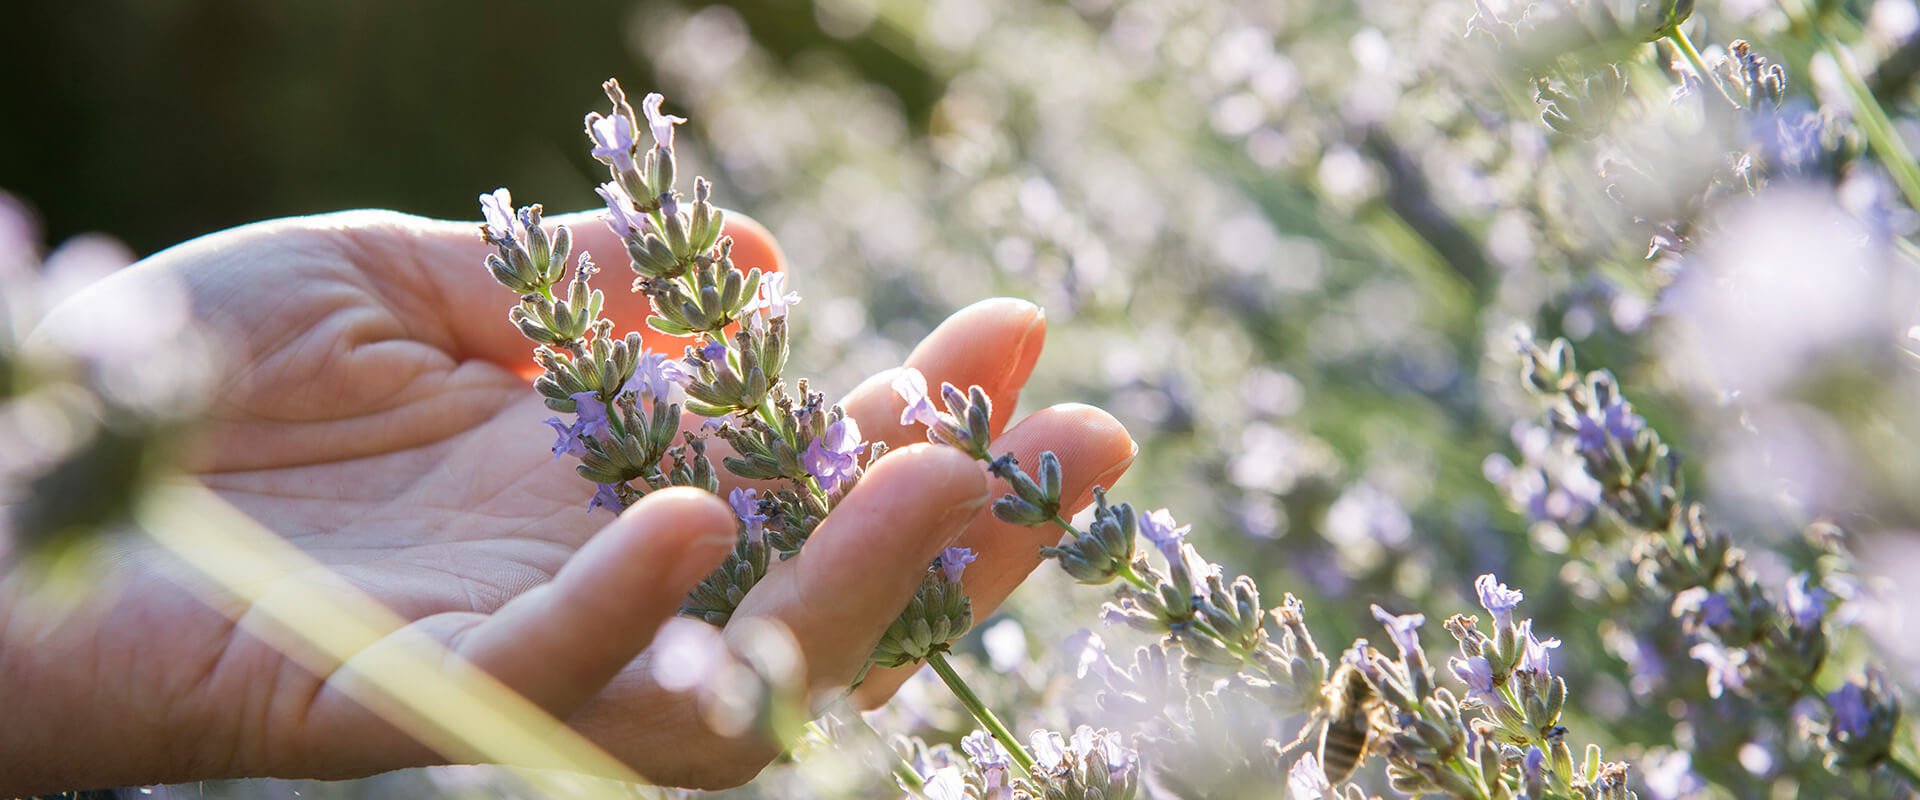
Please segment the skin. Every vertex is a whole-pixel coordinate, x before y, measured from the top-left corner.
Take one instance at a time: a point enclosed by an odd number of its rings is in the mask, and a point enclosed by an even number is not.
[[[410,620],[409,628],[463,655],[655,782],[712,789],[747,782],[778,753],[773,743],[708,731],[690,697],[653,684],[648,644],[688,589],[719,561],[733,540],[734,521],[723,501],[695,490],[658,491],[618,517],[583,511],[592,487],[550,454],[545,410],[528,385],[530,347],[504,320],[512,296],[485,276],[476,226],[380,212],[351,212],[249,225],[176,246],[90,287],[53,312],[40,330],[99,324],[87,311],[100,292],[152,292],[153,281],[178,280],[187,288],[194,314],[228,351],[205,434],[189,457],[190,471],[224,499],[331,568],[287,580],[351,583]],[[249,776],[347,778],[444,761],[346,695],[343,674],[312,675],[256,635],[260,621],[238,600],[212,607],[182,585],[181,568],[134,537],[114,547],[113,593],[57,626],[32,625],[20,576],[0,576],[0,709],[0,795]],[[1003,525],[985,508],[1004,488],[958,452],[926,445],[919,426],[901,426],[889,371],[873,376],[841,401],[868,437],[893,446],[795,559],[780,565],[748,595],[729,631],[754,618],[782,623],[798,641],[809,686],[843,691],[936,552],[955,543],[980,551],[965,580],[981,620],[1027,575],[1057,532]],[[1132,460],[1135,446],[1112,417],[1090,406],[1052,406],[1013,423],[1011,413],[1045,339],[1044,313],[1032,304],[1002,298],[960,310],[915,349],[907,362],[937,383],[980,384],[996,399],[996,452],[1014,452],[1028,465],[1046,448],[1061,454],[1076,510],[1094,483],[1112,484]],[[620,330],[641,327],[643,300],[626,292],[622,253],[602,224],[583,216],[564,221],[609,270],[600,282]],[[781,269],[781,255],[763,227],[735,215],[729,225],[739,264]],[[882,704],[909,671],[875,673],[855,699]],[[392,636],[369,647],[356,661],[402,644]]]

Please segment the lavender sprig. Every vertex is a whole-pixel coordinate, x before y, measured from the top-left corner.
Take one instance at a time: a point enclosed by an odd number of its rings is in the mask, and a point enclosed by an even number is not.
[[[1547,418],[1561,440],[1578,455],[1591,477],[1601,483],[1603,506],[1636,537],[1623,555],[1633,580],[1621,587],[1640,607],[1658,609],[1677,618],[1694,643],[1688,653],[1707,666],[1708,692],[1714,697],[1738,697],[1787,727],[1795,705],[1810,699],[1823,709],[1826,722],[1803,729],[1825,753],[1829,767],[1869,770],[1887,766],[1919,789],[1913,768],[1893,756],[1892,735],[1901,714],[1900,700],[1870,666],[1865,676],[1822,696],[1814,682],[1828,662],[1838,597],[1820,586],[1817,577],[1802,574],[1781,593],[1767,590],[1726,533],[1709,525],[1702,506],[1688,496],[1680,471],[1680,458],[1622,397],[1612,376],[1603,370],[1579,374],[1571,344],[1560,338],[1543,347],[1524,337],[1520,343],[1523,385],[1548,402]],[[1844,550],[1837,536],[1825,537],[1832,558],[1844,561]]]
[[[670,486],[692,486],[719,493],[719,477],[705,451],[708,438],[720,438],[734,450],[720,466],[742,479],[776,482],[775,489],[736,489],[728,499],[737,519],[738,542],[722,564],[691,591],[680,612],[723,626],[777,558],[791,558],[887,448],[864,440],[856,421],[801,379],[790,389],[783,379],[790,355],[788,327],[791,308],[802,298],[785,288],[785,276],[735,266],[722,212],[712,203],[710,182],[695,177],[691,204],[677,192],[674,128],[686,120],[662,112],[663,97],[650,93],[639,105],[654,144],[644,149],[638,135],[643,123],[615,80],[602,84],[612,109],[587,115],[584,125],[595,158],[608,167],[610,179],[595,190],[608,206],[605,222],[621,240],[636,278],[632,287],[650,300],[649,328],[689,341],[679,359],[647,350],[637,330],[614,339],[614,322],[600,316],[605,298],[590,284],[597,271],[587,253],[581,253],[563,299],[555,289],[567,276],[572,237],[567,227],[545,228],[538,204],[516,209],[506,188],[481,197],[484,239],[496,247],[486,263],[496,281],[522,295],[508,320],[535,345],[534,360],[543,370],[535,385],[550,408],[574,418],[546,420],[556,434],[553,453],[578,458],[577,472],[597,485],[587,508],[620,511],[649,492]],[[972,607],[960,580],[973,552],[955,547],[934,560],[914,597],[878,643],[856,685],[872,666],[900,666],[925,660],[951,674],[941,654],[973,625]],[[953,434],[955,442],[978,441],[982,454],[990,431],[986,396],[976,388],[972,399],[980,410]],[[1022,764],[1032,760],[975,697],[968,708],[1003,737]],[[949,682],[965,703],[972,694],[954,674]],[[706,421],[683,431],[682,410]]]

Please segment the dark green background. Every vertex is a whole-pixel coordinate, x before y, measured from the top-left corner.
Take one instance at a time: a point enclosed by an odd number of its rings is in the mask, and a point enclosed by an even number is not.
[[[638,31],[648,7],[618,0],[578,0],[562,3],[496,2],[186,2],[10,2],[0,33],[0,109],[0,188],[22,196],[42,214],[52,242],[83,231],[112,232],[143,254],[203,233],[253,220],[354,207],[380,207],[445,217],[474,217],[473,196],[501,184],[554,205],[590,206],[594,166],[587,158],[577,122],[582,110],[599,105],[598,81],[616,75],[631,87],[654,85]],[[735,3],[754,38],[783,60],[827,48],[894,92],[916,113],[937,94],[926,72],[872,42],[835,40],[822,34],[807,3]]]

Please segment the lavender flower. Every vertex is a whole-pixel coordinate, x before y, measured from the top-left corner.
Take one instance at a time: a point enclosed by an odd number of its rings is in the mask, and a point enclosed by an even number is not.
[[[650,224],[646,217],[638,212],[630,195],[618,182],[606,182],[594,190],[606,203],[608,210],[607,222],[610,228],[623,239],[631,239],[637,229],[643,233]]]
[[[618,484],[598,483],[596,493],[590,498],[587,509],[589,513],[599,508],[604,507],[617,514],[624,507],[617,492]]]
[[[1576,442],[1578,449],[1584,454],[1596,457],[1607,455],[1609,439],[1620,442],[1624,446],[1632,443],[1644,424],[1644,420],[1632,411],[1630,403],[1617,396],[1596,414],[1582,414],[1577,421]]]
[[[907,403],[900,417],[900,425],[917,423],[931,427],[939,423],[939,414],[932,401],[928,391],[928,384],[924,375],[917,369],[908,367],[902,369],[892,382],[892,389]]]
[[[679,209],[679,199],[672,191],[661,193],[658,198],[661,212],[665,217],[674,217],[678,215]]]
[[[1468,687],[1468,701],[1478,700],[1491,704],[1498,704],[1502,702],[1495,689],[1492,666],[1489,660],[1483,656],[1473,656],[1468,658],[1456,657],[1449,659],[1449,667],[1453,674]]]
[[[1169,509],[1162,508],[1154,511],[1141,513],[1139,517],[1139,530],[1162,554],[1170,564],[1181,564],[1185,557],[1181,547],[1192,526],[1178,526]]]
[[[666,402],[676,387],[684,387],[695,378],[694,373],[682,362],[657,352],[644,352],[637,361],[634,374],[623,387],[623,391],[631,391],[654,403]]]
[[[754,313],[764,310],[766,319],[780,319],[785,317],[789,306],[800,302],[801,298],[798,293],[785,291],[786,274],[781,273],[764,275],[759,285],[755,299],[748,303],[744,309],[745,313]]]
[[[1675,594],[1671,607],[1673,616],[1689,620],[1692,627],[1702,625],[1712,628],[1728,625],[1733,621],[1731,608],[1726,599],[1702,586],[1694,586]]]
[[[1392,639],[1403,655],[1419,651],[1421,647],[1418,632],[1419,627],[1425,623],[1425,614],[1394,615],[1375,603],[1371,608],[1374,617],[1386,627]]]
[[[671,150],[673,146],[674,126],[686,122],[685,118],[673,115],[667,115],[660,112],[665,97],[659,93],[649,93],[643,99],[641,106],[646,117],[657,148],[663,150]]]
[[[590,151],[592,156],[609,165],[619,174],[636,172],[632,152],[636,144],[631,121],[623,114],[617,112],[609,117],[603,117],[596,113],[589,114],[586,119],[586,126],[595,145]]]
[[[568,425],[556,416],[543,421],[556,432],[557,436],[552,448],[555,459],[564,454],[580,458],[588,453],[585,444],[585,438],[590,436],[602,442],[611,440],[611,430],[607,415],[607,408],[595,392],[588,391],[569,395],[575,401],[577,415],[574,424]]]
[[[1872,720],[1872,710],[1863,687],[1859,684],[1850,681],[1837,690],[1827,695],[1827,700],[1833,719],[1834,731],[1854,738],[1867,736]]]
[[[708,343],[701,347],[699,351],[703,359],[718,367],[724,364],[729,350],[724,342],[716,340]]]
[[[586,455],[587,451],[574,426],[570,426],[557,417],[552,417],[545,419],[544,423],[554,429],[557,435],[552,448],[553,455],[556,460],[563,454],[578,457]]]
[[[1819,627],[1824,618],[1831,595],[1826,589],[1816,586],[1810,587],[1810,576],[1804,573],[1788,584],[1785,600],[1786,608],[1796,627],[1803,630],[1812,630]]]
[[[984,780],[985,798],[1004,798],[1011,796],[1010,771],[1012,763],[1011,755],[999,742],[983,731],[975,731],[962,739],[961,749]]]
[[[1516,668],[1531,671],[1543,676],[1551,675],[1549,650],[1559,647],[1561,643],[1558,638],[1550,638],[1543,641],[1535,637],[1532,630],[1533,619],[1520,622],[1517,639],[1522,645],[1522,653]]]
[[[570,394],[576,405],[577,420],[572,430],[576,437],[581,438],[591,437],[600,441],[607,441],[611,439],[611,431],[607,407],[596,392],[589,391]]]
[[[1540,782],[1543,778],[1543,772],[1546,766],[1547,754],[1537,746],[1529,746],[1523,760],[1523,772],[1529,783]]]
[[[728,500],[733,511],[743,524],[744,534],[749,541],[757,543],[764,535],[764,523],[769,519],[768,515],[760,513],[759,490],[755,489],[735,487],[730,493]]]
[[[862,440],[857,423],[851,417],[833,422],[822,436],[816,438],[809,444],[803,459],[804,467],[819,483],[823,490],[831,492],[854,477],[857,472],[857,457],[867,446]]]
[[[966,567],[977,559],[977,553],[970,548],[958,547],[944,549],[938,557],[939,567],[949,583],[959,583]]]
[[[1288,771],[1288,800],[1323,800],[1331,794],[1332,787],[1316,754],[1310,751],[1300,757]]]
[[[961,772],[956,767],[948,766],[937,769],[929,776],[921,790],[921,794],[928,800],[969,800],[966,784]]]
[[[1064,740],[1056,731],[1036,730],[1030,736],[1029,746],[1032,755],[1039,766],[1048,770],[1060,769],[1065,763],[1067,751]]]
[[[506,246],[519,242],[524,232],[520,229],[514,211],[509,190],[503,187],[489,194],[483,194],[478,197],[482,207],[489,242]]]
[[[1524,595],[1517,590],[1513,590],[1500,583],[1494,575],[1490,573],[1481,575],[1476,579],[1475,584],[1480,603],[1493,617],[1495,627],[1509,627],[1513,625],[1512,611],[1524,600]]]
[[[1709,693],[1711,697],[1718,698],[1727,690],[1739,691],[1745,687],[1745,679],[1742,667],[1746,660],[1746,651],[1738,649],[1730,650],[1717,643],[1703,642],[1693,646],[1689,651],[1689,655],[1707,665]]]

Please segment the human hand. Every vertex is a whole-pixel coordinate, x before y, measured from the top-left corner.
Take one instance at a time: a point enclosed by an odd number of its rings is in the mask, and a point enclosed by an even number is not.
[[[526,378],[528,346],[503,318],[513,299],[486,277],[474,227],[369,211],[247,225],[172,248],[94,286],[56,311],[45,325],[102,325],[86,313],[93,292],[136,292],[158,279],[184,282],[198,318],[233,351],[192,470],[221,496],[331,569],[293,580],[345,580],[588,736],[651,780],[700,787],[745,782],[778,752],[772,743],[707,731],[691,697],[655,685],[646,649],[656,629],[734,542],[734,521],[722,501],[690,489],[656,492],[611,522],[583,511],[592,486],[550,455],[541,421],[548,415]],[[213,608],[169,578],[169,559],[135,540],[116,551],[115,594],[99,612],[26,643],[6,633],[21,590],[15,577],[0,578],[0,703],[14,720],[57,720],[57,724],[0,726],[0,794],[236,776],[351,777],[442,760],[353,700],[334,676],[312,675],[254,634],[245,607]],[[873,468],[796,558],[779,566],[751,592],[734,619],[774,619],[795,634],[812,688],[845,687],[918,583],[927,561],[956,539],[981,553],[965,580],[982,619],[1032,570],[1053,534],[1001,523],[985,510],[989,481],[980,466],[948,448],[906,446],[923,438],[919,428],[901,427],[890,372],[871,377],[842,402],[870,439],[899,448]],[[1002,300],[977,304],[948,319],[907,360],[932,380],[984,386],[995,399],[996,428],[1005,427],[1044,338],[1044,316],[1031,304]],[[1095,408],[1063,406],[1043,410],[1010,427],[995,443],[1028,462],[1045,449],[1061,454],[1078,508],[1093,483],[1111,484],[1132,460],[1133,446],[1116,422]],[[764,228],[736,217],[729,227],[739,264],[778,269],[780,258]],[[574,220],[581,245],[597,254],[621,252],[598,221]],[[643,298],[610,290],[608,317],[638,329]],[[900,670],[870,676],[858,699],[882,703],[905,674]]]

